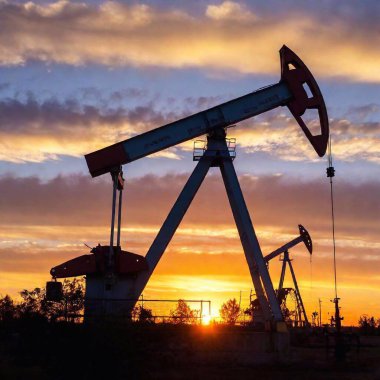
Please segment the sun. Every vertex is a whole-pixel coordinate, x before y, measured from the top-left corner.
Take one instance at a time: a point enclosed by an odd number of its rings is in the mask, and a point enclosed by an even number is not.
[[[203,316],[202,317],[202,325],[206,325],[204,326],[210,325],[211,320],[211,316],[209,315],[205,315]]]

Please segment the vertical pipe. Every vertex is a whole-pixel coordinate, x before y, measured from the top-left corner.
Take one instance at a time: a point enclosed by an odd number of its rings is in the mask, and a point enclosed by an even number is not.
[[[283,287],[284,280],[285,276],[286,268],[286,264],[288,257],[288,253],[286,250],[284,253],[283,263],[281,273],[279,285],[278,290],[282,289]]]
[[[112,205],[111,222],[110,243],[110,250],[109,252],[108,263],[110,267],[112,265],[113,255],[113,247],[114,237],[115,217],[116,202],[117,182],[117,175],[114,171],[111,175],[112,175],[113,185],[113,192]]]
[[[113,182],[113,191],[112,204],[111,223],[110,242],[110,247],[113,247],[114,235],[115,217],[116,201],[117,185],[115,176],[116,176],[113,172],[112,176]]]
[[[122,194],[123,190],[121,188],[119,191],[118,212],[118,218],[117,235],[117,247],[120,247],[120,239],[121,225],[121,221],[122,203]]]

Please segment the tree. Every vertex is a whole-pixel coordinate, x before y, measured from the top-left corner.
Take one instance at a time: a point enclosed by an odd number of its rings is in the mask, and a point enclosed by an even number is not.
[[[17,305],[18,313],[20,318],[33,318],[48,317],[46,312],[44,303],[45,297],[45,289],[36,288],[33,290],[29,291],[25,289],[19,293],[22,299],[22,301]]]
[[[16,306],[13,301],[9,295],[4,296],[6,297],[0,298],[0,321],[7,321],[11,320],[15,318],[17,314],[17,310]]]
[[[171,311],[170,312],[172,323],[179,324],[191,324],[196,323],[198,315],[198,311],[196,310],[192,310],[188,304],[183,300],[178,300],[178,303],[176,309]]]
[[[80,318],[83,311],[84,305],[85,290],[84,287],[84,279],[75,278],[72,280],[65,279],[63,283],[63,299],[61,302],[61,312],[63,308],[63,316],[66,321],[74,322]]]
[[[362,333],[371,335],[375,334],[376,330],[379,326],[378,323],[373,316],[371,317],[370,317],[367,315],[361,315],[358,322],[360,330],[362,331]]]
[[[134,321],[136,321],[146,323],[154,323],[154,319],[153,314],[151,309],[145,308],[141,305],[134,307],[132,313],[132,317]]]
[[[230,299],[225,303],[222,306],[220,310],[220,315],[223,321],[228,324],[233,325],[235,324],[237,320],[240,315],[241,310],[239,305],[235,298],[234,299]]]
[[[51,321],[62,320],[74,322],[75,321],[80,320],[84,305],[84,280],[75,278],[73,280],[65,279],[63,282],[63,296],[62,300],[58,302],[48,301],[46,298],[46,288],[36,288],[32,291],[24,290],[20,293],[22,300],[17,307],[18,313],[20,318],[42,317]]]

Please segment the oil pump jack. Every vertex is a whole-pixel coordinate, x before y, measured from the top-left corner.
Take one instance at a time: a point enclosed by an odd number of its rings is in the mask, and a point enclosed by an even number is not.
[[[280,106],[287,106],[316,152],[321,157],[325,154],[329,135],[328,117],[323,97],[312,74],[298,56],[284,45],[280,50],[281,68],[281,80],[277,83],[166,125],[86,155],[86,162],[93,178],[110,172],[113,180],[113,198],[110,246],[97,246],[91,250],[91,254],[78,257],[51,269],[52,279],[86,275],[85,318],[89,319],[103,315],[112,316],[129,316],[188,208],[205,177],[210,167],[219,167],[221,172],[255,290],[261,306],[266,324],[270,326],[282,326],[283,318],[262,252],[251,221],[232,161],[233,158],[226,142],[226,131],[227,127]],[[145,257],[122,250],[120,244],[121,196],[123,180],[121,166],[154,153],[200,136],[207,133],[207,147],[202,156],[197,158],[197,164],[154,240]],[[302,118],[307,109],[318,110],[320,124],[320,134],[313,135]],[[53,299],[61,288],[58,282],[52,281],[47,284],[47,292]],[[113,243],[117,193],[119,191],[117,245]]]
[[[311,256],[313,247],[311,238],[307,230],[302,225],[298,225],[300,235],[276,250],[264,257],[264,261],[269,264],[269,261],[281,255],[282,255],[282,267],[279,284],[277,291],[277,298],[280,305],[284,302],[288,294],[292,289],[283,287],[287,265],[289,267],[294,286],[294,292],[296,305],[295,316],[295,325],[300,326],[304,325],[305,326],[309,325],[308,319],[296,278],[293,266],[289,254],[289,250],[300,243],[304,243]]]

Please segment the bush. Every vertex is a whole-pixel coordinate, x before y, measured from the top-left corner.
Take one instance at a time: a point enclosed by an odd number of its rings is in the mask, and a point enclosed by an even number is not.
[[[84,303],[84,283],[83,279],[75,279],[71,280],[65,279],[63,283],[63,299],[58,302],[54,302],[46,300],[46,288],[36,288],[32,290],[24,290],[20,292],[21,300],[19,303],[15,303],[9,295],[0,299],[0,321],[8,321],[14,319],[43,319],[53,321],[60,320],[71,321],[73,322],[79,320],[83,311]]]
[[[377,322],[373,316],[369,317],[368,315],[361,315],[358,322],[360,331],[364,334],[369,335],[373,335],[380,330],[380,319],[377,320]]]
[[[178,303],[176,309],[170,312],[171,319],[172,323],[179,324],[193,324],[197,322],[198,315],[198,311],[194,310],[192,310],[188,304],[183,300],[178,300]]]
[[[239,318],[241,311],[240,307],[235,298],[234,299],[230,299],[225,303],[222,306],[220,310],[220,315],[223,321],[228,324],[233,325],[236,323],[238,318]]]

